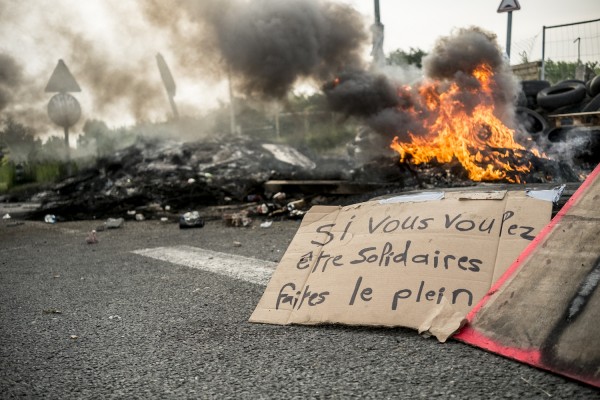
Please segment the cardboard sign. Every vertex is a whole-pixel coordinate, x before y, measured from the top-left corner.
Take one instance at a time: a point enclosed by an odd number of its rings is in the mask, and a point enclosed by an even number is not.
[[[600,196],[600,166],[597,166],[557,215],[526,249],[468,316],[469,323],[454,338],[496,353],[600,387],[600,292],[598,288],[600,284],[600,209],[598,203]]]
[[[297,233],[278,266],[250,320],[252,322],[279,324],[309,324],[338,323],[354,325],[402,326],[433,334],[442,342],[460,327],[467,313],[486,293],[496,280],[550,219],[552,203],[529,196],[524,192],[477,192],[460,191],[421,194],[417,196],[403,196],[382,201],[373,201],[345,207],[315,206],[306,214]]]

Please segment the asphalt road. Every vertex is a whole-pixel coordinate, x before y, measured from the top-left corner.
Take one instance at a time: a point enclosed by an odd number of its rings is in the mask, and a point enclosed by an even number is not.
[[[262,295],[265,286],[133,253],[142,249],[184,245],[273,262],[279,261],[299,225],[296,221],[274,222],[271,228],[232,228],[214,220],[201,229],[180,230],[177,225],[154,221],[128,222],[120,229],[98,232],[99,244],[86,244],[87,233],[102,221],[91,221],[50,224],[29,221],[12,227],[5,222],[0,223],[0,398],[145,398],[433,398],[600,398],[600,392],[589,386],[497,356],[453,340],[441,345],[434,338],[424,339],[413,330],[333,326],[274,326],[246,322]]]

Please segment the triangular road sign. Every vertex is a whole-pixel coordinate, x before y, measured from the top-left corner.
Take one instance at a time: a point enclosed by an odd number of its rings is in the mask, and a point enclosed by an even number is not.
[[[518,0],[502,0],[502,1],[497,11],[499,13],[512,11],[519,10],[521,8],[519,3]]]
[[[50,93],[57,92],[61,93],[74,92],[81,92],[81,88],[77,83],[75,79],[70,72],[68,68],[61,58],[60,59],[44,91]]]

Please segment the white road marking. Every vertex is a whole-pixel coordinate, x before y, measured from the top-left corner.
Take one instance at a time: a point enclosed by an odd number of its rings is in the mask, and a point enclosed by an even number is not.
[[[277,263],[246,257],[228,254],[195,247],[183,246],[149,248],[133,251],[133,253],[152,258],[172,263],[215,273],[241,280],[261,285],[266,286],[277,265]]]

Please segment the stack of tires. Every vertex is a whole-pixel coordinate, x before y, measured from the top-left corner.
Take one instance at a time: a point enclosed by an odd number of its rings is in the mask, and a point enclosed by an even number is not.
[[[552,86],[548,86],[539,90],[536,95],[536,102],[539,107],[554,114],[586,112],[598,111],[600,108],[600,76],[597,76],[587,82],[576,80],[566,80]],[[540,83],[545,81],[536,81]]]
[[[596,76],[586,82],[578,80],[566,80],[554,85],[542,80],[525,80],[521,82],[521,92],[518,100],[517,115],[521,123],[535,141],[541,144],[549,142],[562,142],[575,140],[587,142],[584,153],[586,161],[600,161],[600,127],[577,127],[566,125],[557,128],[549,126],[547,115],[553,115],[600,111],[600,76]]]

